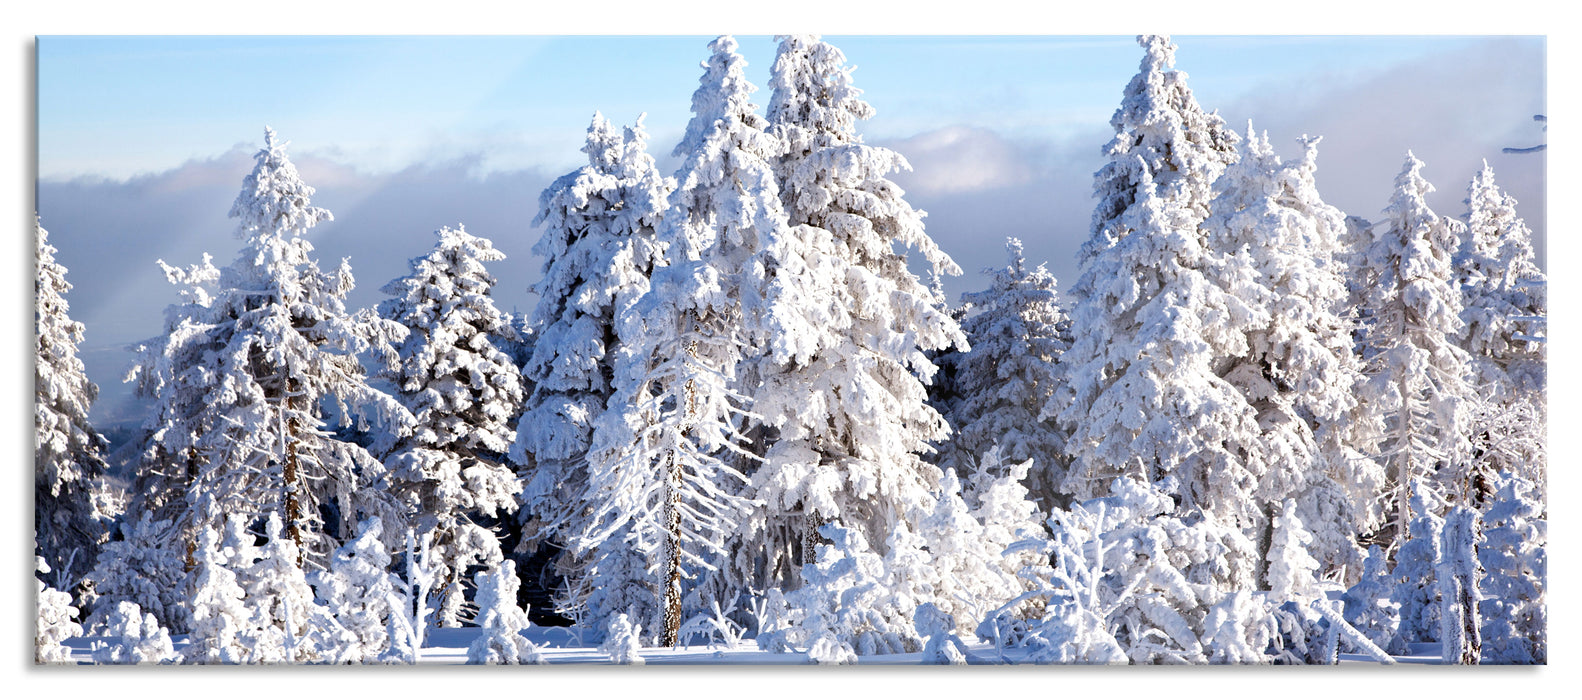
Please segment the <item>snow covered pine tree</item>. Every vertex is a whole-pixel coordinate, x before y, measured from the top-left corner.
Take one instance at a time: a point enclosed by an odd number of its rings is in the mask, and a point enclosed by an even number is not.
[[[460,227],[439,229],[433,252],[411,261],[412,274],[388,283],[382,291],[393,296],[379,305],[380,316],[408,328],[407,336],[398,346],[399,364],[377,375],[393,384],[396,398],[415,416],[418,425],[384,457],[392,493],[401,503],[406,521],[433,544],[441,590],[440,625],[459,628],[464,604],[463,579],[469,566],[495,567],[503,557],[496,534],[475,521],[480,515],[491,518],[516,511],[521,485],[515,473],[501,462],[516,436],[508,423],[522,412],[521,372],[492,339],[517,337],[506,316],[497,310],[489,294],[495,282],[483,265],[504,259],[488,239],[472,236]]]
[[[55,261],[56,248],[49,243],[48,234],[35,217],[36,257],[35,300],[35,456],[34,527],[37,552],[71,589],[77,576],[93,567],[108,526],[117,513],[105,512],[98,494],[103,488],[105,439],[96,432],[88,420],[89,409],[99,390],[86,376],[85,367],[76,354],[85,328],[68,316],[66,268]]]
[[[631,623],[649,629],[662,647],[676,645],[687,584],[718,567],[727,534],[736,532],[748,509],[742,474],[721,458],[721,451],[742,449],[738,427],[747,399],[734,388],[746,341],[762,336],[765,257],[784,231],[785,221],[768,161],[777,146],[749,99],[753,88],[746,80],[735,40],[723,35],[710,43],[711,54],[692,100],[694,115],[673,154],[683,159],[658,235],[669,263],[654,270],[651,289],[637,303],[630,328],[620,334],[636,356],[616,379],[617,392],[597,427],[589,454],[588,502],[594,510],[575,547],[582,550],[628,548],[645,559],[653,603],[644,603]],[[624,611],[607,608],[593,618],[608,620]],[[610,584],[631,586],[618,578]]]
[[[367,312],[348,313],[344,300],[355,284],[347,260],[333,273],[324,273],[310,256],[313,247],[304,236],[315,224],[331,219],[329,212],[308,203],[314,189],[303,183],[273,131],[266,128],[265,143],[230,212],[243,245],[234,264],[219,270],[208,261],[182,271],[160,262],[171,282],[186,285],[186,303],[167,308],[166,334],[135,347],[140,356],[129,377],[139,380],[139,392],[154,402],[145,426],[148,436],[131,510],[174,518],[192,548],[201,529],[218,526],[231,513],[254,517],[277,511],[303,559],[322,562],[360,516],[383,515],[398,523],[401,517],[393,497],[378,488],[384,469],[368,450],[327,431],[330,407],[343,421],[383,426],[382,435],[399,435],[412,428],[413,416],[393,398],[368,386],[358,355],[372,351],[389,363],[395,355],[389,344],[405,335],[405,328]],[[340,515],[332,530],[321,524],[322,506]]]
[[[772,162],[789,228],[776,239],[767,273],[766,354],[742,375],[766,430],[755,447],[765,457],[752,476],[752,492],[759,503],[745,532],[753,545],[737,549],[737,574],[758,587],[797,585],[796,566],[812,563],[822,524],[837,519],[885,553],[889,534],[916,511],[931,509],[941,472],[920,458],[949,433],[943,419],[927,402],[926,384],[935,371],[924,352],[966,343],[941,296],[921,283],[908,269],[908,254],[915,254],[931,275],[960,274],[958,266],[925,234],[921,212],[911,207],[888,175],[911,167],[897,152],[863,144],[855,123],[872,115],[874,109],[860,98],[840,50],[811,36],[782,36],[771,76],[769,127],[784,151]]]

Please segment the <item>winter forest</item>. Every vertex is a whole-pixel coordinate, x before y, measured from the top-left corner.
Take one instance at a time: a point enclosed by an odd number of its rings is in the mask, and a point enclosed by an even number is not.
[[[536,195],[537,265],[536,309],[512,314],[492,298],[504,253],[460,222],[440,229],[370,308],[351,308],[352,265],[317,258],[308,234],[332,217],[290,160],[287,139],[268,128],[229,211],[241,249],[234,261],[157,261],[173,288],[160,335],[139,343],[126,377],[146,407],[124,489],[107,477],[111,447],[88,418],[98,393],[78,354],[85,327],[68,315],[70,277],[39,218],[36,235],[35,664],[1135,664],[1547,664],[1546,283],[1530,231],[1490,167],[1466,175],[1464,210],[1431,211],[1423,162],[1406,152],[1383,211],[1341,212],[1317,188],[1322,138],[1302,137],[1299,157],[1283,159],[1256,124],[1232,125],[1194,99],[1168,36],[1139,36],[1140,62],[1113,115],[1074,285],[1062,285],[1012,237],[981,231],[1005,256],[969,294],[947,299],[943,279],[963,273],[891,176],[911,168],[902,152],[864,143],[862,122],[874,115],[840,49],[813,36],[782,36],[762,94],[729,35],[709,42],[674,173],[660,172],[642,116],[625,125],[594,112],[579,166]]]

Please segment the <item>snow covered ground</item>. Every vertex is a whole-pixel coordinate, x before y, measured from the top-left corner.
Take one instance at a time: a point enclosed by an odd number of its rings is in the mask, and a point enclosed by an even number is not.
[[[753,640],[746,640],[734,648],[727,648],[717,643],[711,646],[702,643],[670,649],[643,649],[643,657],[647,665],[804,665],[809,662],[803,654],[777,654],[759,650]],[[610,658],[595,646],[580,643],[573,628],[533,626],[524,636],[538,646],[550,664],[610,665]],[[479,634],[481,628],[429,628],[420,661],[421,665],[463,665],[467,663],[468,647]],[[1001,655],[988,643],[968,644],[974,664],[1019,663],[1023,654],[1013,649]],[[1436,665],[1441,664],[1439,644],[1412,644],[1412,654],[1394,657],[1401,664]],[[921,653],[859,656],[859,665],[917,665],[921,663]],[[100,637],[75,637],[64,642],[71,649],[73,661],[82,664],[92,664],[91,648]],[[1379,665],[1366,655],[1341,653],[1341,665]],[[172,637],[177,653],[187,644],[186,635]]]

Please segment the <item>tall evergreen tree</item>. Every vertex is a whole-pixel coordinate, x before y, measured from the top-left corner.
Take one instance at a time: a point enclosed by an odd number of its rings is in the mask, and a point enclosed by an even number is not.
[[[1485,165],[1468,187],[1467,232],[1456,260],[1456,274],[1462,289],[1464,331],[1459,344],[1471,355],[1473,392],[1469,421],[1474,463],[1470,495],[1476,507],[1494,496],[1494,473],[1517,474],[1532,481],[1543,492],[1546,483],[1547,361],[1544,324],[1547,316],[1546,275],[1536,265],[1530,231],[1515,211],[1516,200],[1495,185],[1493,169]]]
[[[1058,489],[1064,480],[1064,435],[1049,421],[1040,420],[1039,415],[1061,381],[1056,363],[1070,343],[1070,322],[1059,305],[1057,282],[1042,264],[1030,269],[1024,261],[1021,241],[1011,237],[1007,242],[1008,266],[983,271],[994,276],[992,285],[983,291],[964,294],[961,301],[976,312],[961,323],[972,347],[954,360],[956,390],[961,397],[946,415],[956,433],[942,451],[940,464],[964,474],[976,474],[980,458],[998,444],[1000,458],[1013,464],[1033,460],[1029,486],[1036,499],[1046,508],[1059,504]]]
[[[924,353],[966,343],[939,294],[923,284],[908,270],[908,253],[917,255],[933,276],[961,272],[924,232],[921,212],[911,207],[888,174],[911,167],[896,152],[863,144],[855,123],[874,113],[853,85],[841,51],[813,37],[783,36],[771,77],[774,92],[768,112],[770,128],[783,146],[773,165],[790,228],[780,240],[767,271],[768,307],[766,350],[746,385],[767,432],[763,464],[754,472],[752,489],[762,506],[754,512],[749,531],[754,547],[739,549],[736,566],[755,585],[795,585],[796,565],[812,562],[821,525],[835,519],[874,543],[884,543],[896,523],[929,506],[941,472],[920,458],[949,433],[941,416],[927,402],[926,383],[936,370]]]
[[[647,136],[641,121],[619,133],[602,115],[594,114],[583,150],[589,164],[559,178],[540,195],[536,223],[545,230],[533,251],[544,258],[543,277],[531,289],[541,297],[529,323],[535,341],[522,372],[531,389],[510,455],[524,479],[521,516],[526,523],[523,541],[535,544],[566,525],[572,531],[586,523],[579,501],[587,489],[587,473],[583,465],[594,427],[615,389],[617,366],[633,354],[621,337],[620,325],[631,315],[637,300],[648,291],[650,274],[661,257],[655,233],[675,182],[659,174],[646,150]]]
[[[1216,113],[1204,113],[1186,84],[1187,74],[1174,69],[1176,47],[1167,36],[1145,35],[1137,37],[1146,52],[1139,69],[1124,91],[1123,100],[1110,122],[1117,135],[1102,149],[1107,161],[1095,176],[1096,195],[1100,201],[1091,220],[1091,236],[1079,253],[1080,264],[1127,235],[1122,214],[1141,198],[1142,178],[1146,175],[1159,196],[1183,208],[1188,221],[1199,222],[1207,217],[1214,183],[1227,165],[1236,159],[1236,135]]]
[[[1467,232],[1454,265],[1463,293],[1464,348],[1473,356],[1476,369],[1475,379],[1504,396],[1516,391],[1542,391],[1545,384],[1546,354],[1540,325],[1546,315],[1546,275],[1537,266],[1530,230],[1516,212],[1516,200],[1495,185],[1493,169],[1486,164],[1468,186]]]
[[[133,506],[140,510],[172,511],[189,539],[233,513],[255,517],[276,511],[302,556],[320,563],[359,517],[374,514],[399,517],[392,498],[376,486],[384,477],[384,467],[363,447],[330,433],[331,419],[364,427],[378,423],[387,439],[372,451],[388,450],[388,439],[412,428],[412,414],[387,395],[369,386],[358,355],[376,352],[386,363],[394,358],[390,343],[405,335],[405,329],[368,311],[348,313],[344,301],[355,283],[347,260],[331,274],[320,270],[305,236],[314,225],[331,219],[330,212],[310,205],[312,190],[301,179],[272,130],[265,129],[265,141],[229,215],[239,221],[235,236],[245,242],[235,262],[220,270],[206,260],[184,271],[162,264],[172,282],[186,285],[186,303],[167,310],[168,335],[145,342],[133,374],[143,395],[153,399],[144,464]],[[330,531],[320,516],[326,511],[339,516]]]
[[[1255,311],[1205,277],[1213,258],[1198,227],[1206,215],[1213,181],[1234,158],[1235,137],[1217,116],[1201,112],[1179,71],[1166,71],[1174,62],[1174,48],[1165,37],[1139,37],[1147,52],[1112,121],[1118,135],[1104,148],[1109,161],[1096,173],[1095,186],[1100,202],[1079,257],[1081,273],[1073,291],[1073,344],[1060,360],[1068,384],[1043,410],[1071,432],[1065,450],[1073,461],[1062,491],[1081,500],[1099,496],[1117,476],[1126,475],[1150,483],[1174,475],[1176,492],[1187,508],[1198,506],[1248,526],[1257,516],[1249,497],[1262,472],[1254,447],[1258,432],[1252,409],[1235,387],[1216,374],[1217,350],[1236,340],[1229,329]]]
[[[766,258],[787,227],[770,166],[778,144],[749,100],[755,88],[746,80],[735,40],[724,35],[711,42],[686,135],[673,153],[683,160],[658,235],[669,263],[655,269],[650,290],[638,303],[620,337],[635,350],[633,361],[622,368],[610,409],[599,421],[589,453],[589,485],[585,500],[594,510],[573,548],[587,553],[626,547],[646,560],[653,603],[642,605],[637,619],[664,647],[676,644],[687,588],[703,573],[717,569],[726,534],[735,531],[747,508],[741,473],[720,458],[723,450],[742,450],[739,428],[748,399],[734,388],[746,345],[762,335]],[[612,619],[622,610],[589,611],[595,620]],[[612,584],[632,578],[608,571]]]
[[[92,568],[115,512],[105,512],[103,500],[97,496],[103,489],[105,439],[95,431],[87,416],[99,389],[87,377],[77,350],[83,338],[84,325],[69,318],[65,294],[72,286],[65,280],[66,268],[55,261],[56,248],[49,244],[48,234],[35,217],[36,259],[35,296],[35,461],[34,524],[36,548],[50,569],[71,576],[68,570],[81,574]]]
[[[484,264],[505,259],[488,239],[472,236],[461,228],[436,231],[439,240],[431,254],[411,260],[412,274],[388,283],[382,291],[393,296],[378,307],[381,317],[403,325],[409,332],[399,346],[399,364],[378,375],[393,384],[396,398],[416,417],[417,427],[384,457],[392,492],[401,502],[409,523],[422,536],[432,538],[441,586],[440,623],[459,627],[464,598],[462,582],[469,565],[494,566],[504,557],[496,534],[476,521],[515,511],[521,484],[513,470],[501,462],[516,437],[508,423],[522,412],[521,372],[495,344],[493,338],[514,339],[517,333],[489,296],[495,281]]]
[[[1381,456],[1395,485],[1396,541],[1403,538],[1412,515],[1407,489],[1414,479],[1427,478],[1447,494],[1461,499],[1467,496],[1466,400],[1469,395],[1467,353],[1453,342],[1461,330],[1462,296],[1453,284],[1452,258],[1459,245],[1460,224],[1432,212],[1425,199],[1434,188],[1420,174],[1423,163],[1408,153],[1391,201],[1365,255],[1365,274],[1375,281],[1366,294],[1367,324],[1363,333],[1362,353],[1369,379],[1360,398],[1384,418],[1386,429]]]
[[[1217,374],[1235,386],[1255,411],[1262,436],[1255,444],[1266,470],[1254,493],[1268,522],[1287,499],[1296,499],[1298,519],[1314,534],[1314,548],[1327,570],[1346,565],[1358,571],[1363,558],[1354,538],[1369,523],[1384,476],[1377,464],[1352,446],[1350,436],[1366,418],[1354,394],[1362,380],[1361,365],[1352,348],[1353,324],[1347,313],[1343,254],[1344,214],[1321,200],[1314,182],[1318,138],[1303,138],[1303,158],[1286,165],[1250,126],[1237,163],[1229,166],[1217,182],[1218,193],[1202,228],[1215,261],[1208,267],[1210,281],[1250,306],[1252,314],[1231,320],[1229,344],[1218,347]]]

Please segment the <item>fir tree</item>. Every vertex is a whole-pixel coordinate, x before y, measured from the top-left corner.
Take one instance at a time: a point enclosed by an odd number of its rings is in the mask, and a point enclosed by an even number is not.
[[[1321,200],[1314,182],[1318,138],[1302,138],[1303,158],[1285,165],[1250,124],[1237,161],[1217,181],[1218,194],[1202,227],[1214,259],[1207,272],[1214,284],[1246,304],[1249,313],[1229,319],[1229,342],[1218,348],[1217,373],[1236,387],[1256,413],[1261,436],[1254,444],[1258,461],[1267,467],[1254,492],[1261,508],[1272,516],[1287,498],[1296,498],[1300,518],[1317,537],[1314,550],[1326,570],[1361,564],[1361,553],[1353,541],[1359,531],[1371,531],[1379,516],[1373,504],[1384,478],[1378,465],[1353,446],[1352,436],[1369,428],[1354,393],[1363,380],[1361,365],[1352,348],[1353,326],[1345,305],[1344,214]]]
[[[404,611],[397,577],[389,571],[391,559],[381,540],[383,526],[380,518],[372,517],[359,524],[358,535],[335,552],[326,571],[318,572],[315,587],[340,626],[350,633],[342,659],[355,663],[372,663],[409,660],[411,650],[405,648],[412,636],[407,628],[411,621]]]
[[[1273,533],[1267,557],[1269,565],[1266,575],[1266,582],[1272,598],[1278,601],[1297,601],[1305,604],[1320,597],[1322,592],[1315,576],[1319,563],[1308,552],[1313,538],[1297,516],[1295,499],[1286,499],[1278,516],[1273,523]]]
[[[328,608],[318,602],[305,574],[298,564],[299,558],[294,541],[286,537],[278,514],[270,512],[265,529],[267,542],[261,550],[257,561],[248,571],[245,596],[254,614],[249,624],[253,638],[246,657],[250,663],[341,663],[346,649],[356,641],[340,624]]]
[[[194,552],[195,560],[190,608],[193,623],[188,645],[183,652],[184,663],[219,664],[244,664],[253,640],[247,636],[252,612],[244,601],[245,595],[235,572],[229,567],[227,553],[221,549],[219,532],[207,526],[200,531]]]
[[[103,636],[111,638],[112,642],[95,641],[93,649],[93,659],[96,664],[166,664],[177,660],[168,631],[161,626],[152,614],[144,614],[135,603],[120,601],[107,619]]]
[[[1254,449],[1259,433],[1253,411],[1235,387],[1216,374],[1217,350],[1237,340],[1231,331],[1255,310],[1210,281],[1206,274],[1213,258],[1198,227],[1207,213],[1212,183],[1234,157],[1235,137],[1217,116],[1203,113],[1185,86],[1185,76],[1173,70],[1174,48],[1165,37],[1139,37],[1147,53],[1111,123],[1118,135],[1104,148],[1108,162],[1094,177],[1100,203],[1093,216],[1092,232],[1079,257],[1081,273],[1073,291],[1073,344],[1059,362],[1068,385],[1042,411],[1070,432],[1065,450],[1073,462],[1061,490],[1081,501],[1099,495],[1122,473],[1150,484],[1173,474],[1185,509],[1198,506],[1220,518],[1248,526],[1258,517],[1250,496],[1263,470]]]
[[[191,553],[179,527],[170,520],[154,520],[150,513],[142,512],[135,521],[127,520],[119,523],[119,535],[105,545],[94,568],[88,575],[97,597],[95,607],[107,613],[117,608],[120,602],[134,603],[145,613],[154,615],[161,624],[177,634],[188,632],[191,627],[190,611],[184,596],[188,577],[186,562]],[[96,611],[89,622],[100,618]]]
[[[187,285],[186,303],[167,310],[167,336],[146,342],[132,374],[154,404],[146,424],[149,437],[133,510],[171,514],[188,534],[216,524],[232,513],[253,516],[277,511],[302,557],[320,561],[335,544],[335,531],[346,532],[361,515],[398,515],[393,499],[377,487],[385,470],[366,448],[330,433],[330,417],[365,428],[377,422],[387,440],[412,428],[412,415],[392,398],[368,386],[358,355],[376,352],[385,363],[394,359],[389,343],[403,336],[406,330],[367,311],[348,313],[344,302],[354,283],[347,260],[332,274],[320,270],[305,235],[316,224],[331,219],[329,212],[308,203],[314,189],[303,183],[272,130],[265,129],[265,143],[230,212],[244,245],[233,265],[217,270],[208,261],[184,271],[164,266],[171,281]],[[333,506],[340,519],[328,532],[320,518],[323,507]],[[373,452],[387,451],[389,444],[374,444]]]
[[[1483,542],[1476,552],[1484,574],[1479,585],[1485,594],[1479,604],[1483,662],[1499,664],[1531,664],[1547,662],[1547,524],[1537,490],[1531,483],[1519,477],[1499,475],[1496,482],[1496,494],[1483,518]]]
[[[1419,174],[1423,164],[1408,152],[1404,168],[1396,180],[1396,191],[1364,259],[1365,275],[1375,282],[1369,287],[1366,302],[1368,321],[1363,333],[1362,352],[1369,378],[1360,398],[1382,416],[1387,428],[1380,460],[1386,462],[1395,485],[1396,540],[1400,540],[1411,517],[1407,488],[1415,478],[1431,478],[1446,494],[1465,499],[1469,486],[1466,414],[1468,355],[1453,342],[1461,329],[1461,296],[1452,283],[1452,260],[1461,227],[1456,221],[1434,214],[1424,199],[1434,188]]]
[[[492,340],[496,337],[513,338],[516,334],[507,317],[496,308],[489,294],[495,281],[483,264],[504,259],[488,239],[471,236],[463,228],[436,231],[439,241],[430,255],[412,260],[412,274],[389,283],[382,291],[393,296],[379,306],[380,316],[407,327],[409,333],[398,347],[400,365],[379,375],[395,386],[395,396],[417,419],[417,427],[384,458],[393,494],[400,500],[417,532],[433,541],[442,593],[440,624],[459,627],[464,598],[462,587],[465,571],[472,565],[493,566],[503,558],[497,535],[476,521],[515,511],[521,484],[512,470],[501,462],[516,436],[508,423],[520,414],[523,400],[519,370]]]
[[[648,291],[651,272],[662,260],[656,232],[675,182],[660,175],[646,149],[648,136],[639,120],[619,133],[602,115],[594,114],[583,150],[589,164],[559,178],[539,196],[539,210],[534,222],[545,231],[533,251],[545,259],[542,279],[531,288],[541,298],[529,322],[534,342],[522,365],[524,380],[532,389],[510,455],[524,479],[521,516],[526,524],[523,543],[535,543],[562,529],[572,532],[586,525],[585,512],[577,505],[587,488],[588,472],[582,467],[596,424],[614,392],[620,364],[633,362],[630,332],[623,338],[621,325],[632,317],[637,300]]]
[[[516,604],[520,583],[515,572],[515,561],[505,560],[476,575],[479,612],[478,622],[483,631],[468,649],[468,664],[547,664],[535,645],[520,636],[529,626],[527,612]]]
[[[92,568],[115,513],[103,512],[97,493],[103,489],[105,439],[94,430],[87,417],[91,406],[99,390],[86,376],[85,368],[77,353],[85,331],[83,325],[69,318],[65,294],[72,286],[65,280],[66,268],[55,261],[56,248],[49,244],[48,234],[35,217],[36,259],[35,298],[35,455],[34,528],[37,551],[54,570],[71,579],[70,567],[79,574]]]
[[[1480,507],[1494,495],[1494,473],[1520,474],[1541,488],[1546,484],[1544,466],[1547,462],[1546,347],[1544,325],[1547,312],[1545,275],[1536,265],[1530,231],[1515,211],[1516,200],[1496,187],[1493,170],[1486,164],[1468,187],[1467,232],[1455,262],[1456,275],[1461,285],[1465,328],[1459,344],[1470,354],[1472,363],[1469,419],[1473,465],[1469,493],[1473,506]]]
[[[782,36],[771,79],[770,129],[783,145],[772,163],[789,227],[774,243],[771,263],[766,265],[767,305],[763,354],[742,378],[764,430],[755,448],[764,458],[753,474],[752,492],[763,505],[754,512],[747,532],[754,546],[739,548],[735,569],[755,585],[795,585],[795,565],[812,561],[821,525],[835,518],[877,544],[915,509],[927,508],[941,472],[920,458],[949,431],[939,413],[927,403],[926,385],[936,369],[924,353],[966,343],[956,323],[944,310],[944,299],[908,270],[909,254],[916,254],[932,278],[961,271],[924,231],[921,212],[911,207],[888,175],[910,167],[897,152],[864,144],[855,126],[874,112],[854,86],[840,51],[814,37]]]
[[[1243,302],[1210,282],[1203,273],[1210,260],[1185,209],[1159,196],[1145,173],[1134,204],[1120,224],[1128,233],[1086,262],[1073,293],[1077,299],[1071,316],[1076,340],[1060,361],[1069,388],[1046,408],[1070,434],[1066,449],[1073,462],[1062,490],[1082,500],[1103,494],[1105,486],[1122,474],[1151,483],[1173,475],[1184,509],[1200,508],[1246,527],[1259,518],[1251,496],[1263,469],[1255,450],[1260,434],[1252,409],[1237,388],[1216,374],[1213,348],[1234,338],[1222,332],[1229,320],[1249,314]]]
[[[641,299],[621,337],[636,353],[617,379],[618,391],[598,426],[589,455],[589,496],[594,511],[575,548],[590,552],[596,547],[628,547],[648,561],[653,600],[632,622],[640,626],[645,618],[660,646],[675,646],[687,587],[704,573],[717,570],[727,534],[735,532],[747,511],[742,474],[720,456],[724,450],[742,451],[739,428],[749,399],[735,388],[746,345],[762,335],[766,257],[784,232],[785,223],[769,162],[777,146],[749,98],[755,89],[743,75],[744,63],[731,36],[722,36],[709,44],[712,52],[692,102],[694,115],[673,154],[683,159],[658,236],[669,263],[655,270],[649,292]],[[596,619],[609,619],[617,610],[595,611]],[[617,571],[605,571],[617,580],[628,577]]]
[[[1502,396],[1521,390],[1541,392],[1545,384],[1546,353],[1540,325],[1546,315],[1546,275],[1537,267],[1531,232],[1515,211],[1516,200],[1495,185],[1493,169],[1486,164],[1468,186],[1465,238],[1456,260],[1456,273],[1463,292],[1464,348],[1474,357],[1477,383],[1491,386]]]
[[[1058,302],[1057,283],[1042,264],[1030,270],[1025,263],[1020,239],[1007,239],[1008,266],[984,271],[995,279],[989,289],[963,295],[962,304],[976,311],[961,324],[973,348],[954,358],[956,392],[961,396],[946,416],[956,432],[940,459],[940,464],[970,475],[976,471],[978,457],[998,445],[1000,457],[1013,463],[1034,460],[1029,486],[1041,504],[1049,508],[1061,502],[1057,491],[1064,479],[1064,435],[1049,422],[1040,420],[1040,412],[1061,380],[1056,362],[1070,344],[1071,326]]]

